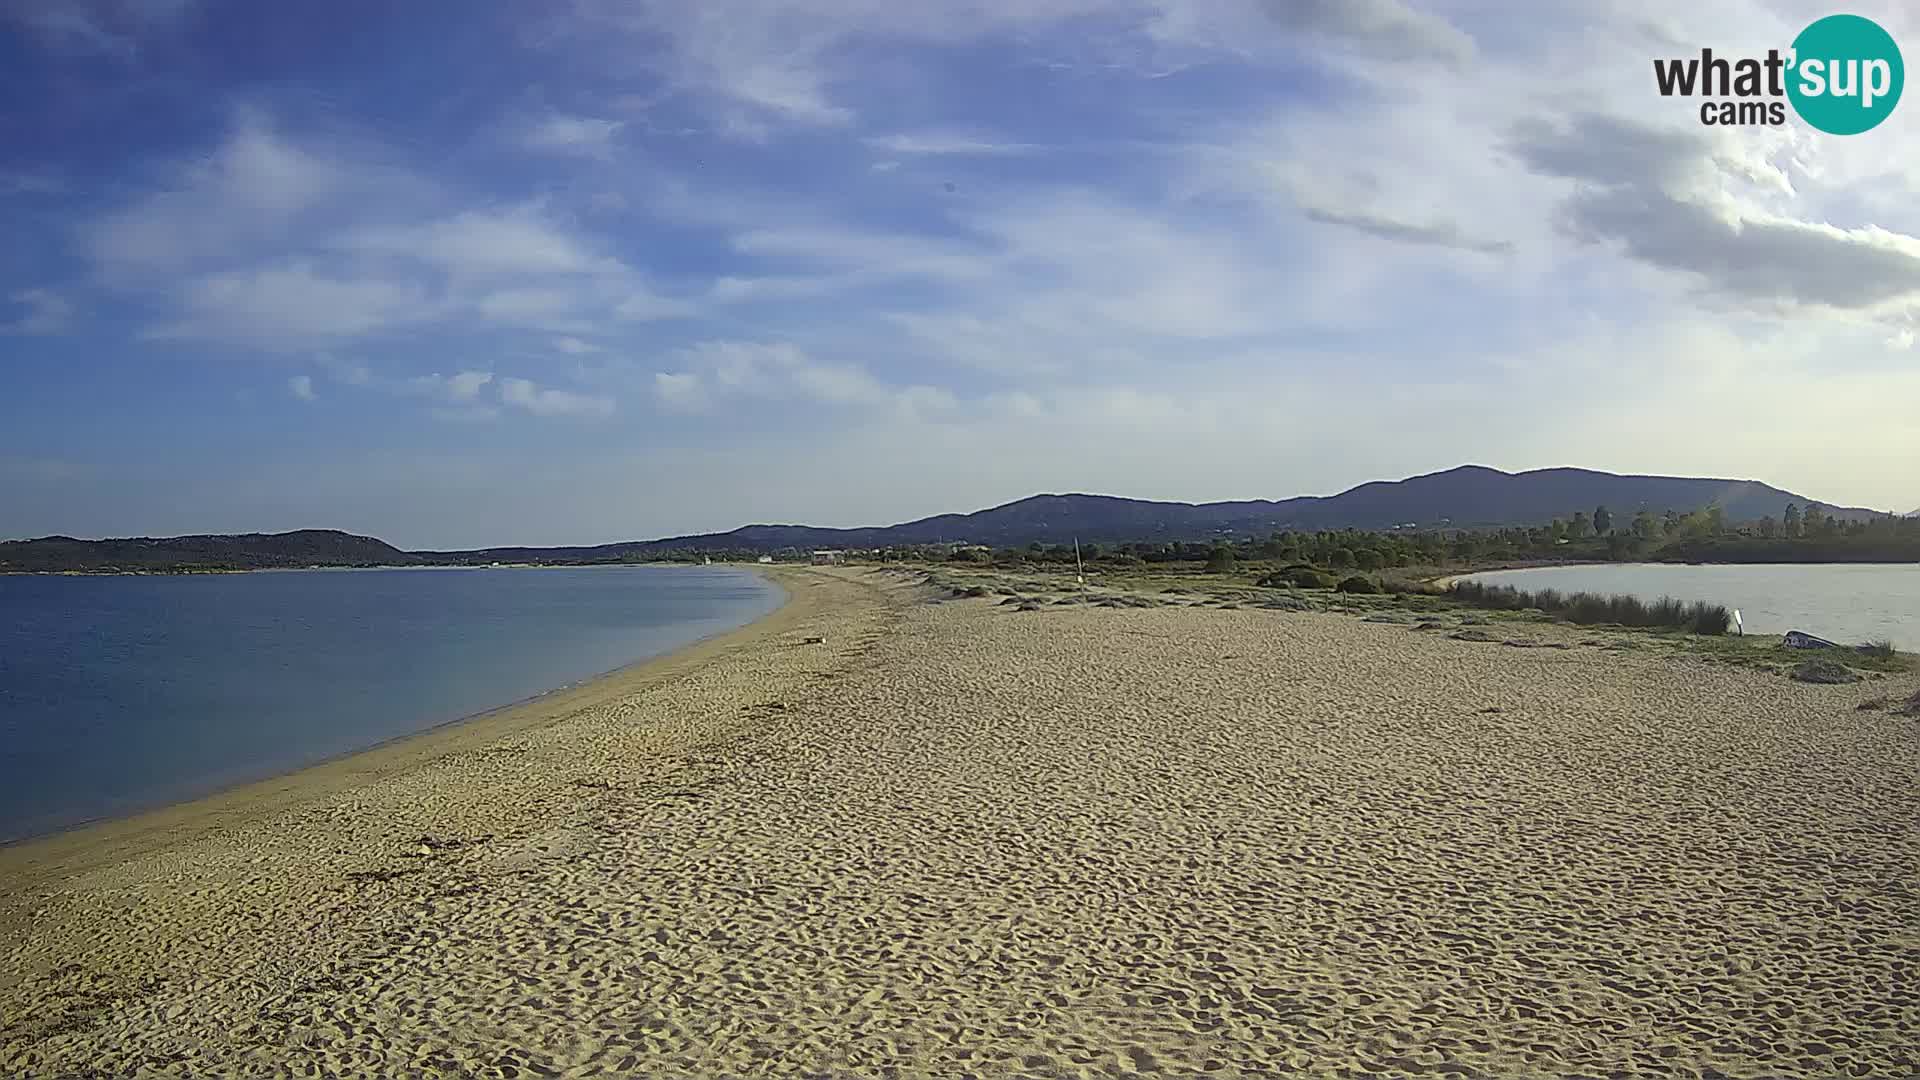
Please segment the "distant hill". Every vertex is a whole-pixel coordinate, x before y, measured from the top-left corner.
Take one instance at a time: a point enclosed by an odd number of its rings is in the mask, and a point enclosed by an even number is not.
[[[789,548],[866,547],[963,542],[1005,547],[1035,543],[1197,540],[1211,537],[1341,528],[1388,529],[1399,526],[1464,528],[1540,524],[1605,505],[1623,522],[1639,510],[1689,512],[1718,505],[1730,523],[1780,515],[1789,502],[1807,508],[1814,500],[1755,481],[1623,475],[1567,467],[1511,473],[1479,466],[1465,466],[1403,480],[1366,483],[1334,496],[1189,504],[1081,494],[1043,494],[969,514],[947,514],[885,527],[843,528],[758,524],[723,532],[578,548],[507,548],[418,554],[427,559],[458,561],[519,561],[559,556],[573,560],[611,559],[686,550],[766,552]],[[1821,506],[1841,519],[1878,516],[1877,511]]]
[[[0,571],[68,571],[224,569],[262,569],[292,567],[402,565],[418,561],[413,556],[379,540],[334,530],[304,530],[274,534],[245,534],[82,540],[61,536],[0,543]]]
[[[1567,467],[1511,473],[1479,466],[1465,466],[1403,480],[1366,483],[1333,496],[1189,504],[1081,494],[1041,494],[970,514],[947,514],[885,527],[835,528],[759,523],[724,532],[582,547],[522,547],[406,552],[375,539],[325,529],[286,533],[83,541],[62,537],[0,543],[0,570],[60,570],[232,568],[247,569],[297,566],[430,565],[530,562],[606,562],[694,551],[747,553],[825,547],[879,547],[962,542],[1010,548],[1035,543],[1198,540],[1268,534],[1281,530],[1428,528],[1466,528],[1540,524],[1605,505],[1622,524],[1640,510],[1690,512],[1718,505],[1729,523],[1780,516],[1787,504],[1815,505],[1841,519],[1879,516],[1878,511],[1832,507],[1756,481],[1623,475]]]

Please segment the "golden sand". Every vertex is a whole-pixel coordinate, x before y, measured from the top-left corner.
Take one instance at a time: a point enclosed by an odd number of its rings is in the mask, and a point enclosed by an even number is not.
[[[1920,1068],[1920,720],[1853,709],[1865,697],[1912,691],[1912,679],[1817,687],[1700,661],[1590,649],[1513,649],[1327,614],[1186,608],[1013,610],[987,598],[933,604],[869,571],[785,571],[795,602],[753,628],[573,692],[215,800],[0,852],[0,1075],[889,1076],[1900,1076]]]

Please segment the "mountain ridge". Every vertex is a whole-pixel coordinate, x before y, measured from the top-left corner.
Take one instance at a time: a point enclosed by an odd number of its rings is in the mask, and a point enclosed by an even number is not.
[[[402,565],[468,565],[487,562],[606,561],[697,550],[764,553],[794,548],[895,546],[965,542],[1004,547],[1041,543],[1133,541],[1170,542],[1318,529],[1467,528],[1534,525],[1606,505],[1622,524],[1640,510],[1689,512],[1717,505],[1730,522],[1780,515],[1787,504],[1816,505],[1842,519],[1882,516],[1880,511],[1826,504],[1758,481],[1610,473],[1564,466],[1511,473],[1486,466],[1470,464],[1397,480],[1369,481],[1333,495],[1189,503],[1081,493],[1040,493],[974,512],[941,514],[886,526],[840,527],[755,523],[722,532],[579,546],[508,546],[470,549],[404,551],[377,539],[333,530],[80,540],[65,536],[0,542],[0,569],[65,570]]]

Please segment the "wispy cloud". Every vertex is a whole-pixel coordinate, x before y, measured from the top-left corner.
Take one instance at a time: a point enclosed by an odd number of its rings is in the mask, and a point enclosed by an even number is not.
[[[1038,144],[1003,140],[952,132],[922,132],[871,136],[864,140],[870,147],[898,155],[961,156],[984,155],[991,156],[1033,153],[1040,149]]]
[[[18,290],[10,294],[9,298],[16,307],[25,309],[26,313],[10,321],[0,321],[0,333],[28,335],[47,335],[59,333],[67,328],[73,312],[73,306],[70,301],[50,290],[36,287]]]
[[[612,157],[616,138],[624,125],[621,121],[556,112],[550,112],[526,122],[521,126],[516,141],[523,147],[540,152],[603,159]]]
[[[303,351],[318,343],[342,342],[436,318],[443,308],[422,286],[402,278],[336,274],[301,259],[251,269],[211,274],[189,280],[180,293],[181,317],[145,330],[146,340],[208,341],[279,351]]]
[[[618,260],[590,251],[586,242],[547,219],[536,204],[501,210],[471,210],[425,223],[375,225],[347,231],[334,242],[336,248],[355,253],[421,261],[457,276],[618,273],[626,269]]]
[[[197,0],[26,0],[0,7],[0,22],[12,22],[26,30],[50,50],[73,55],[102,55],[125,61],[136,58],[146,37],[164,31],[197,8]]]
[[[1388,241],[1439,246],[1491,254],[1510,252],[1514,246],[1509,241],[1476,239],[1467,235],[1455,222],[1421,222],[1407,221],[1358,209],[1343,209],[1325,206],[1307,206],[1302,209],[1309,219],[1320,223],[1350,228]]]
[[[210,155],[174,164],[160,188],[79,227],[83,249],[108,275],[167,273],[282,247],[298,227],[329,205],[367,197],[393,179],[370,167],[364,171],[342,161],[340,151],[302,146],[278,133],[263,113],[243,109],[230,133]]]
[[[0,198],[25,195],[46,195],[64,192],[67,186],[55,173],[45,170],[0,169]]]
[[[704,411],[733,398],[754,398],[777,401],[796,401],[836,407],[889,408],[914,412],[951,407],[956,401],[950,392],[926,385],[888,386],[858,365],[817,360],[795,344],[784,342],[707,341],[678,351],[672,361],[679,370],[658,372],[653,377],[653,389],[661,405],[680,411]]]
[[[313,401],[318,399],[311,376],[302,374],[289,377],[288,384],[290,393],[296,398],[303,401]]]

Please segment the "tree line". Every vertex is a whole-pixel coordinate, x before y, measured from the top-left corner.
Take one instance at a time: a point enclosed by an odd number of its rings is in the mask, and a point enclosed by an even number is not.
[[[1586,561],[1705,561],[1744,562],[1920,561],[1920,519],[1883,515],[1868,519],[1842,520],[1821,506],[1787,503],[1779,515],[1737,523],[1728,521],[1719,506],[1690,512],[1641,508],[1619,515],[1606,505],[1556,518],[1543,525],[1475,529],[1278,531],[1263,537],[1225,536],[1206,541],[1081,543],[1077,557],[1089,566],[1117,566],[1199,562],[1219,571],[1244,562],[1305,563],[1337,571],[1549,560]],[[1038,543],[999,549],[927,547],[886,549],[882,558],[947,558],[955,561],[1072,564],[1077,556],[1072,544]]]

